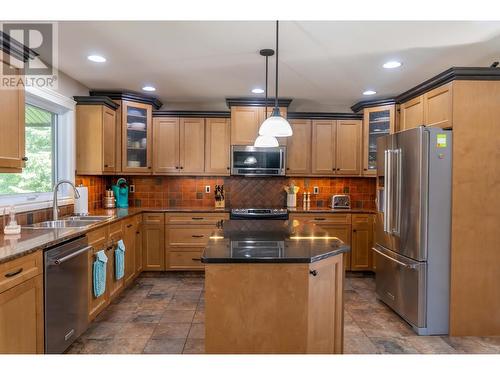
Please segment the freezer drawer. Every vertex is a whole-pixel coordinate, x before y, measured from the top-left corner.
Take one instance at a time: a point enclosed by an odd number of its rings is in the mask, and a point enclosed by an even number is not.
[[[425,327],[426,323],[426,278],[427,266],[426,262],[418,262],[397,254],[380,246],[375,246],[373,250],[375,254],[377,267],[376,272],[376,293],[379,298],[393,309],[409,323],[415,327]]]

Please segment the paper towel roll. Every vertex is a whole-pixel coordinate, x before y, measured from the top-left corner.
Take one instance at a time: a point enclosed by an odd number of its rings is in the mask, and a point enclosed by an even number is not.
[[[89,188],[81,186],[83,187],[76,187],[77,191],[78,191],[80,196],[79,198],[75,199],[74,208],[74,213],[78,215],[87,215],[88,213],[88,189]]]

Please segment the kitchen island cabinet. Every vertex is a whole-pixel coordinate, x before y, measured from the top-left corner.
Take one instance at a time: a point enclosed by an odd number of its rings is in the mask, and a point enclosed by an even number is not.
[[[337,238],[328,238],[328,234],[316,225],[286,221],[260,220],[239,220],[224,222],[223,228],[214,231],[202,257],[205,267],[205,328],[205,347],[207,353],[218,354],[335,354],[343,353],[343,255],[350,248]],[[245,246],[250,240],[253,246]]]

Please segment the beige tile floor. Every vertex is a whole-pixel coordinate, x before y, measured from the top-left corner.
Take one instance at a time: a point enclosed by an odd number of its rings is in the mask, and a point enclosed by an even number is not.
[[[198,354],[204,352],[204,300],[203,293],[204,281],[202,273],[144,273],[95,319],[89,329],[66,351],[71,354],[113,354],[117,353],[130,354],[142,353],[185,354]],[[500,354],[500,337],[477,337],[417,336],[405,322],[382,303],[376,299],[374,291],[375,284],[373,277],[361,277],[347,275],[345,291],[345,326],[344,353],[355,354],[385,353],[389,354],[406,353],[438,354],[461,353],[493,353]]]

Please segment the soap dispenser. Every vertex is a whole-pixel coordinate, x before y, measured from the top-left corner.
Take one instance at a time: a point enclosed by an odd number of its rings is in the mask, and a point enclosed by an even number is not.
[[[20,234],[21,230],[21,226],[17,223],[15,215],[16,214],[14,206],[11,206],[9,210],[9,220],[8,224],[4,227],[4,235]]]

